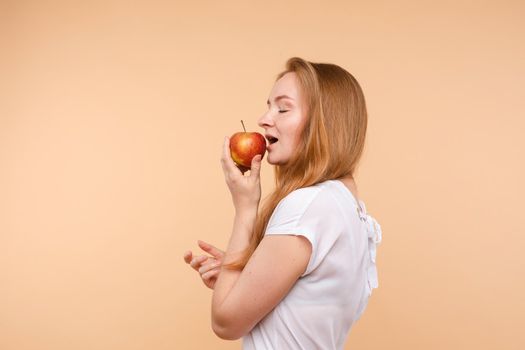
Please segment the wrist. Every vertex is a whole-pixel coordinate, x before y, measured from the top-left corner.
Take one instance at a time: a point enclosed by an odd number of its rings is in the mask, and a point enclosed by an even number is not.
[[[234,220],[239,223],[246,227],[251,231],[252,230],[257,216],[258,208],[257,206],[252,206],[248,207],[236,208],[235,212],[235,216]]]
[[[258,203],[251,203],[253,204],[236,205],[234,206],[235,210],[235,215],[238,216],[251,216],[255,215],[256,217],[258,210]]]

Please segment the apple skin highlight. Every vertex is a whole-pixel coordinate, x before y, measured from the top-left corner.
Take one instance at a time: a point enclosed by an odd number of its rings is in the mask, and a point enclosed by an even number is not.
[[[263,135],[257,132],[236,132],[230,139],[230,152],[232,158],[236,164],[242,167],[250,169],[252,159],[259,153],[263,158],[266,151],[266,140]]]

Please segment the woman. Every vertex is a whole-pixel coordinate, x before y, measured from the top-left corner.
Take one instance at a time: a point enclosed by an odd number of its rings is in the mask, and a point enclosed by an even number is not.
[[[353,76],[341,67],[331,64],[314,63],[295,57],[287,61],[285,71],[278,75],[268,101],[268,111],[257,121],[269,142],[267,162],[275,166],[275,187],[259,212],[261,156],[254,157],[249,176],[240,171],[232,160],[229,151],[229,138],[225,138],[221,161],[226,181],[232,196],[235,212],[233,230],[226,252],[199,240],[200,247],[213,256],[192,257],[191,251],[185,254],[185,261],[201,273],[204,284],[213,289],[212,310],[212,329],[221,338],[231,340],[243,338],[243,349],[342,349],[352,324],[360,317],[377,282],[375,259],[375,245],[381,241],[381,229],[376,220],[367,213],[364,202],[360,200],[353,176],[364,149],[367,120],[365,101],[361,88]]]

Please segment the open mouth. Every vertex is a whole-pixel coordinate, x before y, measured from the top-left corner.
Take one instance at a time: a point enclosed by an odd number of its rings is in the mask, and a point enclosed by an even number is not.
[[[270,136],[268,136],[267,139],[270,145],[271,144],[272,144],[278,141],[278,139],[274,137]]]

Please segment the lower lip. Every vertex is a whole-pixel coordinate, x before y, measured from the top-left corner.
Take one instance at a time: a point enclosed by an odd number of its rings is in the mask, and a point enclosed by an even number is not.
[[[270,151],[271,147],[276,143],[278,142],[273,142],[275,143],[270,144],[267,146],[267,150]]]

